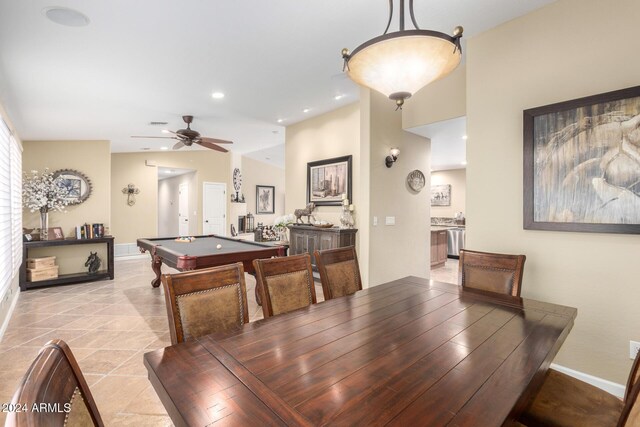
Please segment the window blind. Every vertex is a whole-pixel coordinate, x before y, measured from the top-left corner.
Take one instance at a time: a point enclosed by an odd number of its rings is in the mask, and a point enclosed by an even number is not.
[[[13,137],[7,124],[0,117],[0,298],[4,297],[11,284],[11,280],[19,270],[22,260],[22,149],[17,140]]]
[[[12,238],[12,249],[13,273],[18,272],[22,262],[22,169],[22,147],[14,137],[10,135],[11,167],[11,202],[12,206],[11,210]]]

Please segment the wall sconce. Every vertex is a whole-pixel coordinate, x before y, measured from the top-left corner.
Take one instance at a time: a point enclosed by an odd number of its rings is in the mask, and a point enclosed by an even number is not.
[[[386,157],[385,162],[387,168],[390,168],[394,163],[396,161],[400,151],[398,148],[394,148],[390,150],[390,155]]]

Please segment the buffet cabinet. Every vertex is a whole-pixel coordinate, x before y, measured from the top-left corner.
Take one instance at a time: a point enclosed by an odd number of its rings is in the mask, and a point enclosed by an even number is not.
[[[323,228],[311,225],[290,225],[290,242],[289,255],[295,255],[309,253],[311,256],[311,260],[314,270],[316,270],[315,260],[313,254],[315,250],[323,250],[356,245],[355,237],[358,229],[342,229],[337,227]]]

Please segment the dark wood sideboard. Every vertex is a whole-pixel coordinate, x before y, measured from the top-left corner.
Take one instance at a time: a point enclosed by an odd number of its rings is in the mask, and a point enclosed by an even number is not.
[[[317,270],[313,253],[316,250],[323,250],[349,246],[355,246],[357,229],[342,229],[338,227],[324,228],[318,227],[311,225],[303,225],[293,224],[289,226],[290,232],[290,243],[289,254],[294,255],[306,253],[308,252],[311,256],[312,265],[314,270]]]
[[[20,277],[19,284],[22,291],[34,288],[41,287],[95,281],[103,279],[114,279],[114,237],[110,236],[100,237],[101,238],[83,239],[52,240],[23,242],[23,259],[20,271]],[[63,274],[54,279],[44,280],[33,282],[27,281],[27,259],[29,256],[29,250],[35,248],[53,248],[51,255],[55,254],[55,247],[75,245],[100,244],[100,243],[107,244],[107,260],[103,260],[102,269],[94,274],[83,272],[68,274]]]

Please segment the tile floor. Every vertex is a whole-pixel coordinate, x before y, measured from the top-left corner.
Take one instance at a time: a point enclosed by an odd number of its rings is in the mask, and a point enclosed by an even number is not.
[[[170,345],[164,297],[161,288],[151,288],[150,283],[153,276],[148,259],[116,261],[116,280],[46,288],[21,293],[7,330],[0,344],[0,403],[10,401],[17,385],[43,344],[54,338],[63,339],[69,344],[88,382],[106,426],[171,426],[171,421],[148,380],[142,357],[143,353]],[[246,274],[250,321],[262,319],[262,308],[256,304],[254,295],[255,279]],[[316,291],[319,301],[323,300],[321,287],[317,284]],[[4,424],[5,414],[0,413],[0,425]]]
[[[458,284],[458,267],[459,263],[458,259],[454,259],[448,258],[444,266],[431,270],[430,278],[437,281]]]

